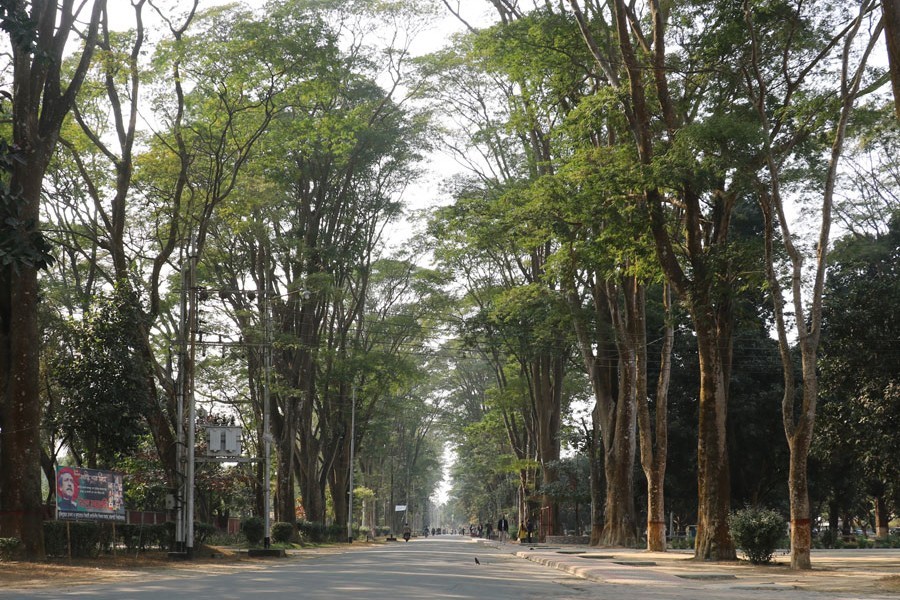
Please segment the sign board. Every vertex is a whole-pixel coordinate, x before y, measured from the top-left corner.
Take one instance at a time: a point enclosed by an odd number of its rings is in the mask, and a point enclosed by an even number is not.
[[[395,508],[395,512],[403,512],[407,510],[407,505],[396,505]]]
[[[56,473],[56,497],[57,519],[84,521],[101,521],[126,522],[126,517],[123,493],[123,475],[117,472],[73,467],[58,467]]]

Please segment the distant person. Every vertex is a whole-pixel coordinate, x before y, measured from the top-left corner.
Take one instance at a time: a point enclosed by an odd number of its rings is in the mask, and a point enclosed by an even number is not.
[[[75,476],[74,470],[68,467],[59,470],[57,477],[57,505],[58,509],[66,511],[77,511],[78,487],[78,483]]]
[[[527,543],[532,543],[532,538],[535,528],[535,526],[533,518],[529,518],[526,523],[527,539]]]
[[[411,534],[411,530],[408,523],[404,525],[403,537],[406,542],[410,541]]]
[[[498,537],[499,541],[503,542],[507,541],[508,537],[508,530],[509,526],[508,521],[503,513],[498,521],[497,527]]]

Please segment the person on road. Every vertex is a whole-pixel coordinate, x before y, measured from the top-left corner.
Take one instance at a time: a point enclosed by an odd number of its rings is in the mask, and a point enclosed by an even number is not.
[[[505,542],[508,538],[508,528],[509,526],[508,521],[505,516],[505,514],[502,514],[498,522],[497,526],[498,538],[500,542]]]
[[[532,543],[532,538],[535,527],[533,518],[529,518],[526,524],[527,536],[527,541],[529,544]]]
[[[403,536],[404,539],[407,543],[410,539],[411,535],[411,530],[408,523],[404,525]]]

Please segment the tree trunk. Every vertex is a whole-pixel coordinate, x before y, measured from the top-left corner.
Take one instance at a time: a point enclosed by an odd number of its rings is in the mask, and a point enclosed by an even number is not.
[[[276,446],[276,487],[274,507],[276,521],[291,523],[296,523],[296,499],[294,489],[293,469],[295,457],[295,441],[296,434],[294,429],[290,427],[279,440]],[[270,482],[263,481],[262,486],[270,485]]]
[[[313,413],[310,400],[304,399],[301,409],[299,433],[300,446],[295,460],[296,472],[301,493],[301,501],[305,511],[307,520],[314,522],[324,523],[326,514],[323,489],[320,477],[320,447],[318,439],[313,435]]]
[[[602,545],[633,547],[637,541],[637,530],[634,497],[634,469],[636,453],[635,390],[636,363],[633,353],[627,351],[620,345],[618,399],[613,405],[612,420],[606,427],[603,438],[605,455],[606,497],[605,517],[602,536]]]
[[[558,482],[558,471],[550,465],[560,459],[560,446],[559,435],[561,419],[561,405],[564,365],[564,359],[557,356],[542,355],[532,363],[532,380],[536,418],[538,457],[541,464],[542,484],[546,485]],[[559,503],[553,498],[544,494],[542,498],[542,518],[549,522],[544,522],[545,532],[555,536],[558,532],[559,524]]]
[[[882,0],[886,43],[888,52],[888,61],[891,78],[895,110],[898,118],[900,118],[900,0]]]
[[[726,439],[727,386],[726,371],[720,347],[721,333],[716,335],[713,316],[704,315],[695,318],[701,379],[700,387],[698,449],[698,513],[695,558],[699,560],[734,560],[737,555],[729,532],[727,520],[730,508],[730,478]]]
[[[0,399],[0,456],[2,460],[0,479],[0,537],[14,537],[21,540],[26,558],[41,560],[45,555],[42,526],[43,514],[41,496],[40,441],[41,407],[39,389],[39,341],[37,313],[38,293],[36,269],[22,265],[17,270],[10,266],[4,267],[0,276],[2,298],[0,302],[0,381],[4,394]],[[37,201],[29,211],[36,215]]]
[[[811,569],[811,525],[807,475],[808,442],[806,451],[800,449],[803,440],[794,440],[789,444],[791,448],[790,457],[789,486],[791,525],[790,531],[791,551],[791,569]]]
[[[598,406],[595,405],[592,415],[593,434],[590,443],[591,503],[590,514],[591,518],[590,545],[597,546],[601,543],[604,519],[604,477],[601,431]]]
[[[662,552],[667,550],[664,491],[667,455],[667,438],[668,430],[667,415],[668,393],[671,369],[671,355],[674,342],[674,328],[671,321],[671,296],[668,286],[664,286],[663,295],[666,322],[662,348],[660,352],[660,367],[657,383],[655,409],[655,423],[651,425],[646,374],[647,356],[646,327],[642,326],[639,331],[643,334],[637,348],[639,371],[637,401],[641,462],[647,483],[647,551]],[[640,306],[643,312],[646,303],[641,299]]]
[[[348,426],[348,434],[344,439],[343,446],[335,460],[333,467],[329,473],[329,484],[335,523],[343,525],[347,523],[349,516],[349,480],[350,456],[349,423]]]
[[[653,552],[666,552],[667,546],[665,512],[663,486],[664,473],[657,468],[648,473],[648,504],[647,527],[647,550]]]
[[[605,468],[606,484],[606,501],[601,543],[606,546],[618,546],[633,547],[637,540],[637,531],[634,498],[634,476],[635,441],[633,435],[620,437],[616,435],[615,448],[606,454]],[[634,427],[633,417],[630,426]]]
[[[72,3],[7,2],[4,6],[5,16],[24,17],[21,25],[14,24],[8,31],[12,57],[12,143],[23,151],[23,161],[13,160],[8,190],[21,190],[19,207],[3,202],[0,216],[5,229],[13,219],[21,219],[9,233],[35,245],[30,260],[0,266],[0,429],[0,536],[20,538],[25,558],[41,560],[45,557],[42,522],[40,445],[41,413],[39,362],[38,299],[37,270],[43,259],[44,250],[38,227],[43,176],[57,143],[60,129],[82,84],[96,44],[100,16],[106,5],[105,0],[96,0],[90,10],[81,13],[83,48],[81,55],[72,56],[68,88],[61,79],[64,51],[74,29],[76,8]],[[33,35],[33,47],[22,43]]]
[[[875,521],[876,531],[876,538],[880,540],[886,540],[889,536],[889,522],[891,513],[883,495],[879,495],[874,498]]]

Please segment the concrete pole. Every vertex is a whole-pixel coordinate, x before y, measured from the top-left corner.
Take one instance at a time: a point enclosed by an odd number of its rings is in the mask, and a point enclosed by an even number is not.
[[[193,557],[194,535],[195,481],[195,433],[196,429],[195,382],[196,337],[199,323],[197,316],[197,303],[198,297],[196,283],[196,273],[197,251],[195,245],[194,250],[195,254],[190,257],[189,290],[190,341],[188,379],[189,383],[188,400],[187,439],[186,443],[187,457],[187,475],[186,538],[186,552],[189,558]]]
[[[355,383],[352,387],[351,398],[351,417],[350,440],[349,480],[349,494],[348,517],[347,527],[348,539],[348,544],[353,542],[352,524],[353,508],[354,471],[355,432],[355,416],[356,388]]]
[[[270,482],[271,474],[271,441],[272,437],[270,433],[270,384],[272,355],[270,291],[267,283],[263,297],[264,343],[264,377],[263,400],[263,431],[264,477],[264,547],[269,549],[271,541],[271,527],[270,518],[271,496]]]

